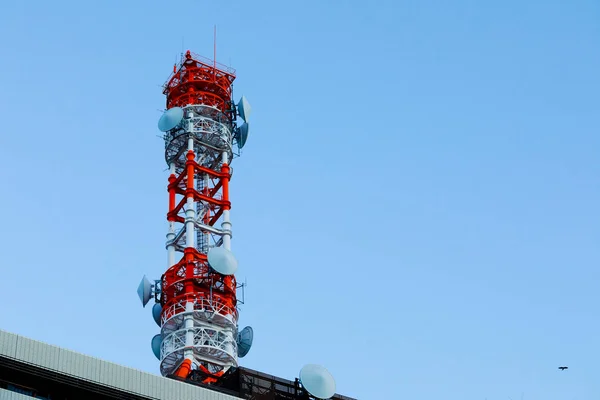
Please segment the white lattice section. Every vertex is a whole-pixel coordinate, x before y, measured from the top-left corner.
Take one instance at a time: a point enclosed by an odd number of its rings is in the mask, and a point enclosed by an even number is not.
[[[233,322],[237,322],[237,310],[229,307],[217,300],[210,300],[204,297],[195,300],[194,305],[194,311],[198,311],[203,312],[207,311],[213,314],[218,314],[224,316],[224,317],[230,315]],[[161,317],[161,325],[167,324],[168,320],[179,314],[184,313],[187,300],[183,299],[179,302],[171,305],[163,310]]]
[[[213,113],[218,110],[209,107],[188,106],[184,108],[185,114],[189,116],[191,111],[193,116],[187,119],[188,126],[184,129],[203,144],[220,152],[224,150],[231,151],[232,135],[232,131],[228,118],[221,118]],[[202,151],[197,154],[202,154]]]
[[[237,343],[235,339],[237,334],[233,328],[220,329],[212,326],[198,326],[193,328],[189,328],[193,331],[193,343],[192,348],[195,360],[198,362],[208,362],[215,365],[225,367],[237,367]],[[181,329],[164,337],[161,346],[161,373],[165,375],[173,373],[183,358],[183,354],[186,349],[185,342],[187,329]]]
[[[192,132],[198,136],[211,135],[216,135],[226,140],[231,138],[231,131],[228,125],[214,120],[210,117],[198,116],[190,119],[193,123],[192,128]]]
[[[233,328],[237,327],[238,313],[236,309],[232,309],[216,299],[212,301],[206,298],[202,297],[194,301],[194,321],[214,323],[220,326]],[[163,310],[161,317],[161,323],[163,336],[181,328],[183,325],[183,318],[186,312],[185,306],[187,301],[183,299],[179,302],[171,305]]]
[[[208,205],[200,202],[201,207],[198,207],[197,213],[197,217],[194,221],[195,226],[202,232],[207,232],[211,234],[221,236],[227,233],[231,233],[230,232],[202,223],[209,206]],[[186,228],[183,224],[175,234],[175,238],[171,241],[167,242],[165,246],[174,245],[177,251],[183,253],[186,245],[186,239],[185,234]],[[185,217],[185,205],[179,213],[179,215]],[[220,196],[215,196],[216,200],[220,200]],[[179,254],[180,258],[183,254]]]
[[[188,138],[194,138],[194,151],[201,159],[197,160],[198,163],[209,168],[216,169],[220,168],[222,153],[227,152],[229,161],[233,159],[233,142],[234,128],[228,116],[216,108],[203,105],[190,105],[183,107],[185,118],[179,127],[165,134],[166,158],[167,163],[175,163],[178,174],[185,165]]]

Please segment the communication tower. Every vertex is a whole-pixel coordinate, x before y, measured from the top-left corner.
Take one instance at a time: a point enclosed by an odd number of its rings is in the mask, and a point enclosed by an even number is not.
[[[144,306],[154,296],[153,317],[162,330],[151,340],[152,348],[160,363],[161,374],[206,383],[214,383],[228,371],[238,367],[238,359],[248,352],[252,344],[253,332],[250,326],[238,332],[238,304],[237,291],[241,286],[234,276],[239,264],[231,250],[232,228],[230,213],[229,183],[232,176],[231,162],[247,141],[250,106],[243,96],[237,105],[233,102],[232,84],[235,79],[235,70],[187,51],[165,84],[166,110],[158,122],[158,129],[164,133],[166,162],[170,171],[168,182],[168,198],[167,269],[160,279],[152,283],[144,276],[138,288],[138,294]],[[243,122],[237,123],[238,115]]]
[[[335,380],[324,367],[314,364],[305,365],[294,383],[239,369],[238,360],[249,352],[253,339],[253,329],[247,326],[239,332],[237,290],[243,287],[235,279],[238,263],[231,250],[232,228],[230,213],[229,183],[232,176],[231,162],[245,145],[248,135],[248,118],[252,109],[244,96],[235,105],[232,87],[235,77],[235,70],[187,51],[165,84],[166,110],[158,121],[158,129],[164,133],[166,163],[169,167],[168,196],[167,271],[153,283],[144,276],[138,287],[138,294],[144,306],[154,297],[155,303],[151,312],[161,331],[151,339],[152,350],[159,360],[161,375],[227,389],[237,379],[236,393],[246,393],[247,399],[306,399],[331,399],[335,394]]]

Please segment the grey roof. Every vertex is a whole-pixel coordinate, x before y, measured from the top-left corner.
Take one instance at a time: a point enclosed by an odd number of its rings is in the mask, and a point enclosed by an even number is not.
[[[0,329],[0,357],[4,357],[45,369],[131,393],[153,399],[166,400],[182,400],[186,399],[203,400],[239,400],[239,398],[207,389],[144,372],[47,344],[4,331]],[[0,400],[9,399],[21,399],[21,397],[9,397],[3,389],[0,393]]]
[[[26,395],[3,389],[0,388],[0,400],[30,400],[33,398],[31,397]]]

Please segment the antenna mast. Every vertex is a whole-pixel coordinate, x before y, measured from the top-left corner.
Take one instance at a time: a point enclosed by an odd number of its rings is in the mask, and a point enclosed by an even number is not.
[[[249,351],[253,340],[253,328],[238,329],[239,314],[237,292],[243,285],[237,283],[236,274],[238,263],[231,249],[232,227],[230,216],[231,202],[229,196],[232,162],[246,142],[248,131],[247,119],[251,108],[244,96],[237,106],[232,101],[232,84],[236,77],[234,69],[216,63],[216,24],[214,34],[214,61],[186,51],[174,73],[164,87],[167,109],[158,122],[158,128],[164,133],[166,162],[169,168],[168,197],[167,269],[160,279],[152,282],[144,277],[137,291],[144,306],[154,297],[153,316],[161,331],[151,341],[154,354],[160,361],[161,374],[211,384],[216,383],[226,374],[239,366],[238,359]],[[237,116],[245,122],[238,127]]]

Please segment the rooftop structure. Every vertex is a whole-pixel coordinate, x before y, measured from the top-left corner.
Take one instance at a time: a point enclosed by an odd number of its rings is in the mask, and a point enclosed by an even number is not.
[[[193,382],[167,378],[123,366],[30,339],[0,330],[0,400],[25,400],[33,398],[46,399],[77,400],[123,399],[132,400],[237,400],[241,399],[258,400],[297,400],[310,398],[297,381],[290,381],[248,369],[239,368],[224,382],[224,387],[212,386],[208,387]],[[336,395],[331,399],[338,400],[355,400],[348,397]]]

